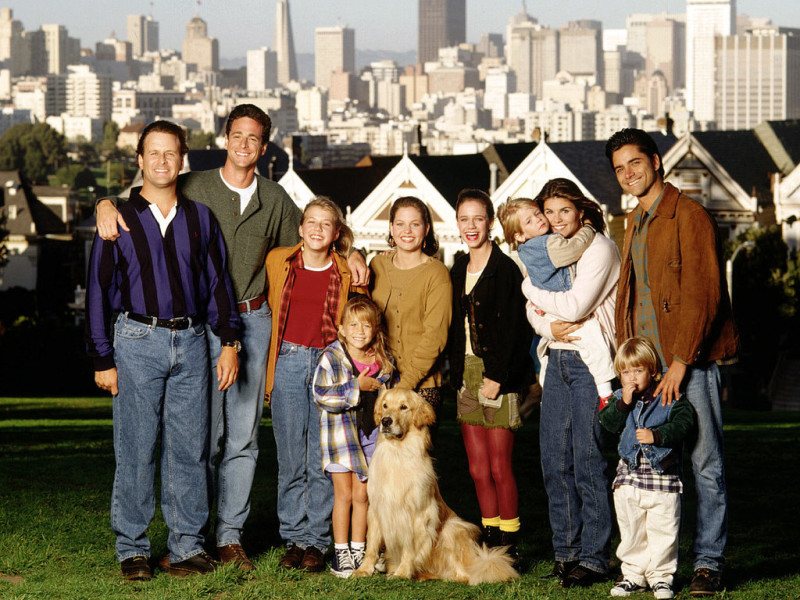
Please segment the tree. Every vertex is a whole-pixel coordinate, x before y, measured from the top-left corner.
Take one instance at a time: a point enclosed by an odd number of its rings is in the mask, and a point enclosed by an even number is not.
[[[20,170],[26,178],[34,183],[47,183],[47,173],[55,169],[64,159],[66,152],[66,142],[64,136],[45,123],[34,124],[18,124],[7,130],[0,139],[0,169],[11,170]]]
[[[119,135],[120,129],[117,123],[113,120],[105,123],[103,134],[103,139],[101,145],[101,151],[106,154],[115,154],[117,151],[117,140]]]
[[[72,150],[77,162],[85,166],[96,165],[99,161],[98,144],[92,142],[81,136],[80,135],[71,146]]]
[[[65,185],[72,189],[83,189],[88,187],[97,185],[94,175],[90,170],[82,165],[73,164],[59,169],[55,174],[54,181],[57,185]]]
[[[733,266],[733,289],[732,298],[734,314],[741,341],[740,357],[743,369],[747,372],[747,381],[740,386],[740,392],[749,395],[751,399],[766,387],[773,370],[779,351],[789,344],[796,344],[800,320],[800,259],[796,253],[789,253],[778,226],[752,228],[739,235],[735,241],[727,244],[725,256],[729,259],[733,251],[745,241],[753,241],[752,248],[740,251]]]
[[[199,149],[216,148],[215,139],[215,134],[208,132],[193,133],[190,129],[187,141],[188,149]]]

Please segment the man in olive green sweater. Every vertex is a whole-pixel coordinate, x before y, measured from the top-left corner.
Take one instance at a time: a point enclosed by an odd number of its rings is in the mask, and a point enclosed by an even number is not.
[[[227,120],[225,142],[228,157],[222,169],[187,173],[179,177],[178,188],[186,197],[209,207],[218,221],[227,247],[229,269],[242,322],[239,378],[233,386],[224,391],[212,384],[209,468],[217,474],[208,479],[217,485],[209,491],[211,501],[216,497],[216,535],[220,561],[234,563],[248,571],[254,567],[241,546],[241,535],[250,507],[250,496],[258,452],[258,428],[262,414],[267,359],[271,328],[271,311],[265,299],[267,283],[265,261],[266,254],[275,247],[298,244],[302,213],[282,188],[270,180],[255,174],[257,160],[266,152],[271,126],[270,118],[259,108],[249,103],[234,108]],[[127,231],[127,226],[110,201],[100,201],[97,206],[97,229],[103,239],[116,239],[119,226]],[[362,256],[356,251],[348,261],[356,279],[367,281],[368,270]],[[207,334],[211,364],[215,365],[221,349],[220,340],[208,329]]]

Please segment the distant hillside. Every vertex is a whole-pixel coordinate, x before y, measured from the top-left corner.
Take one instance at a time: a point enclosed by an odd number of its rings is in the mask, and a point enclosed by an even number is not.
[[[401,52],[382,50],[364,50],[356,49],[356,69],[359,70],[373,62],[383,60],[394,60],[401,68],[406,66],[415,64],[416,58],[416,51],[412,50]],[[296,56],[299,78],[314,81],[314,53],[298,53]],[[237,57],[235,58],[220,59],[220,67],[234,69],[246,66],[246,57]]]

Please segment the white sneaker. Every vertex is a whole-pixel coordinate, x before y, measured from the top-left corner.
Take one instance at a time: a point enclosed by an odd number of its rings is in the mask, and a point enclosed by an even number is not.
[[[674,593],[671,585],[665,582],[656,582],[652,587],[653,592],[656,600],[668,600],[674,598]]]
[[[630,581],[626,579],[624,579],[611,588],[610,595],[614,597],[626,597],[637,592],[644,591],[646,588]]]

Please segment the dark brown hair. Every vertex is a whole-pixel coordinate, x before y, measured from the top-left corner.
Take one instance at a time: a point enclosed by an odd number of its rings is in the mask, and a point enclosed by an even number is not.
[[[429,256],[434,256],[439,249],[439,245],[434,233],[434,229],[431,215],[428,206],[418,198],[411,196],[406,196],[398,199],[394,202],[390,210],[390,223],[393,224],[397,210],[401,208],[408,207],[415,208],[421,215],[424,223],[428,228],[427,234],[423,241],[423,245],[422,249],[423,253]],[[390,231],[390,233],[387,240],[391,246],[394,246],[394,241]]]
[[[627,128],[614,133],[608,140],[605,147],[605,153],[611,165],[614,170],[613,157],[614,152],[626,145],[635,145],[642,153],[647,155],[653,161],[653,156],[657,156],[659,160],[659,165],[658,173],[663,180],[664,174],[663,159],[654,139],[646,132],[642,130],[633,128]]]
[[[595,202],[585,197],[578,186],[571,180],[564,178],[556,178],[547,182],[537,196],[535,200],[543,210],[545,201],[550,198],[557,197],[570,201],[578,211],[583,211],[583,220],[588,219],[597,232],[605,232],[606,226],[601,207]]]
[[[265,145],[269,140],[271,129],[271,119],[262,109],[252,104],[242,104],[236,106],[231,112],[226,123],[226,136],[229,135],[233,122],[239,118],[248,117],[258,122],[262,125],[262,137],[261,146]]]
[[[483,204],[490,222],[494,220],[494,206],[488,194],[482,190],[476,189],[464,189],[458,195],[455,207],[456,214],[458,214],[459,209],[462,204],[467,201],[472,200]]]

